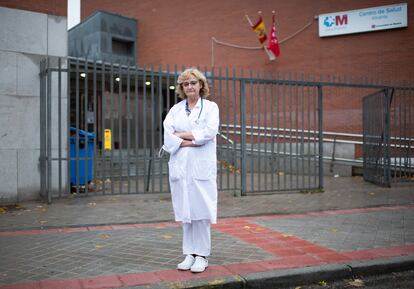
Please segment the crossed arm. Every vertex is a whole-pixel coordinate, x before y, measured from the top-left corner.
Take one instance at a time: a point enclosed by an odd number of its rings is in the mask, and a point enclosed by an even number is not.
[[[200,145],[196,145],[191,141],[195,139],[194,138],[193,134],[190,132],[175,132],[174,135],[175,135],[183,140],[180,145],[180,147],[196,147]]]

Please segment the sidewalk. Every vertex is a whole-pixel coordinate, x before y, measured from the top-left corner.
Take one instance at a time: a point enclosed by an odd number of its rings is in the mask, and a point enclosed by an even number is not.
[[[237,197],[225,191],[219,194],[219,221],[212,229],[213,252],[209,259],[209,268],[202,274],[176,271],[175,267],[181,260],[181,227],[172,221],[173,215],[169,194],[81,197],[55,200],[51,206],[41,202],[22,202],[17,209],[9,207],[0,214],[0,288],[198,288],[293,288],[301,283],[317,282],[334,278],[350,278],[354,275],[380,273],[414,268],[414,184],[397,186],[391,189],[378,187],[365,182],[360,177],[348,178],[326,178],[325,192],[311,194],[291,193]]]

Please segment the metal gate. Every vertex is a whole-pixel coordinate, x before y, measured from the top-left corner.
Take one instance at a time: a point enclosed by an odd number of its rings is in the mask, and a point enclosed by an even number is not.
[[[159,157],[158,153],[163,141],[163,120],[168,110],[177,100],[174,90],[177,77],[184,67],[135,67],[77,59],[54,60],[46,59],[41,62],[41,111],[40,115],[41,131],[40,147],[41,194],[49,200],[71,194],[123,194],[168,192],[167,155]],[[319,189],[323,187],[322,87],[316,83],[297,80],[285,80],[274,75],[263,75],[218,69],[210,71],[204,70],[211,87],[211,99],[219,105],[221,123],[218,137],[218,187],[220,191],[229,190],[244,195],[248,193]]]
[[[367,96],[363,100],[363,175],[365,180],[381,185],[390,187],[392,183],[401,182],[408,182],[414,180],[414,150],[413,146],[414,142],[414,102],[413,89],[408,87],[389,87]]]

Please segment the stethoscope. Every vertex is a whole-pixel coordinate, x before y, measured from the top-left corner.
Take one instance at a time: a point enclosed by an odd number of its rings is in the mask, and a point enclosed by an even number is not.
[[[201,107],[197,120],[194,122],[197,124],[199,123],[199,119],[203,109],[203,98],[201,98]],[[191,111],[188,106],[188,99],[186,99],[186,104],[185,109],[187,116],[189,116],[191,112]]]

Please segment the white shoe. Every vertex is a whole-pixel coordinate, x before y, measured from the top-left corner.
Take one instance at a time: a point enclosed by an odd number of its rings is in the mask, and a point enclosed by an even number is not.
[[[195,261],[195,258],[191,255],[186,255],[186,256],[183,262],[182,262],[177,265],[177,269],[180,270],[189,270],[191,268]]]
[[[200,256],[196,256],[195,261],[191,267],[191,272],[198,273],[205,271],[205,270],[208,266],[208,261],[207,259]]]

